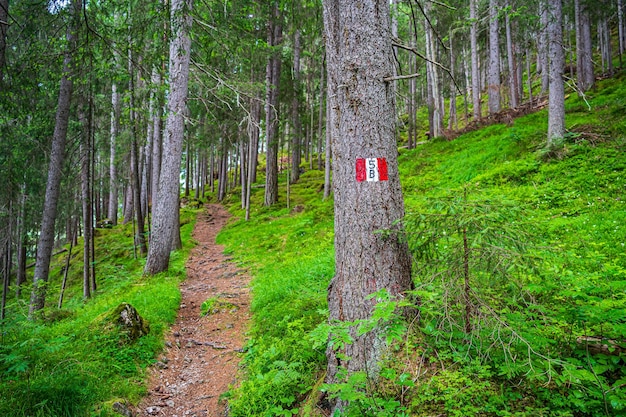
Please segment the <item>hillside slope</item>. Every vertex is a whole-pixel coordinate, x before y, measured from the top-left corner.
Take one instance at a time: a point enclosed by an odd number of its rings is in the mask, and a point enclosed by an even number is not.
[[[419,302],[420,320],[406,324],[386,316],[387,326],[397,337],[392,354],[377,384],[360,375],[336,386],[323,386],[325,392],[351,399],[354,407],[348,415],[454,415],[515,416],[626,415],[626,376],[623,371],[626,301],[626,205],[626,157],[626,84],[623,77],[603,81],[586,101],[571,95],[566,102],[568,135],[554,152],[543,152],[547,115],[546,110],[516,119],[511,126],[496,125],[463,135],[452,142],[432,141],[413,150],[401,150],[400,169],[407,210],[407,237],[415,259],[415,295]],[[253,271],[253,311],[256,319],[245,360],[246,382],[229,394],[232,415],[320,415],[319,388],[323,378],[325,339],[325,287],[332,276],[332,204],[321,201],[322,172],[311,171],[291,191],[291,210],[282,205],[256,210],[250,222],[236,221],[219,237],[236,258]],[[231,211],[243,218],[243,213],[233,204]]]

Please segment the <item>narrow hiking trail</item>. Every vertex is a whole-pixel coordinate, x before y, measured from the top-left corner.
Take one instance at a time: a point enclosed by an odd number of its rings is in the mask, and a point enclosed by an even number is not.
[[[186,265],[187,277],[181,284],[182,300],[176,321],[166,336],[166,347],[155,366],[150,371],[149,393],[134,411],[136,416],[198,417],[220,417],[228,415],[227,404],[220,400],[220,396],[234,383],[250,315],[249,277],[223,254],[223,247],[215,243],[216,236],[231,216],[221,205],[207,205],[205,211],[199,215],[192,236],[197,242]],[[201,306],[208,299],[215,300],[209,314],[202,317]]]

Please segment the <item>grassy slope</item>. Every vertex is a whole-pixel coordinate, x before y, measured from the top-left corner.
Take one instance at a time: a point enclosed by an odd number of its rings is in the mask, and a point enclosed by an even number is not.
[[[410,330],[400,356],[388,366],[398,370],[388,375],[408,374],[416,386],[398,388],[398,377],[389,379],[388,387],[368,394],[372,398],[384,397],[390,401],[365,404],[355,415],[381,415],[393,408],[398,416],[401,409],[411,415],[591,415],[622,412],[626,405],[620,356],[587,354],[575,341],[578,336],[595,335],[622,340],[626,335],[623,319],[626,306],[625,205],[626,85],[621,78],[602,82],[599,90],[589,93],[590,112],[582,99],[572,96],[567,101],[567,128],[572,131],[559,151],[549,159],[542,152],[547,116],[546,110],[518,119],[511,127],[496,125],[465,135],[451,142],[435,141],[413,150],[401,152],[400,168],[410,224],[420,214],[436,211],[437,202],[457,198],[469,189],[470,204],[488,204],[500,219],[509,215],[527,239],[527,258],[534,260],[533,268],[512,267],[511,280],[497,280],[487,273],[476,271],[472,283],[477,293],[485,296],[501,326],[501,340],[488,340],[497,328],[493,318],[480,323],[482,327],[476,333],[491,349],[465,346],[464,337],[427,326],[442,324],[436,316],[445,285],[420,288],[433,299],[422,299],[423,327]],[[309,410],[304,396],[319,379],[324,352],[313,350],[307,333],[325,318],[325,288],[333,273],[332,244],[332,205],[321,201],[322,172],[312,171],[290,190],[297,210],[286,210],[283,204],[255,211],[249,224],[239,219],[219,236],[238,260],[251,268],[256,278],[253,283],[255,321],[250,333],[251,341],[245,360],[247,378],[241,387],[230,393],[232,416],[285,415]],[[429,280],[417,270],[415,278],[418,287]],[[261,206],[262,190],[257,190],[252,206]],[[449,320],[461,320],[461,313],[451,311]],[[243,214],[233,202],[232,211],[241,218]],[[529,344],[538,354],[527,355]],[[423,364],[421,377],[416,373]]]
[[[112,416],[111,403],[116,399],[136,402],[145,391],[145,370],[163,347],[163,333],[174,320],[180,299],[178,284],[184,276],[184,262],[193,243],[191,237],[195,216],[194,212],[183,210],[181,232],[185,248],[172,254],[170,271],[150,278],[142,278],[143,260],[133,259],[131,225],[108,230],[98,230],[96,248],[98,291],[94,298],[85,304],[82,300],[82,250],[75,247],[63,311],[50,306],[46,309],[47,323],[31,323],[24,318],[29,288],[24,288],[24,297],[20,300],[12,300],[7,314],[9,318],[3,325],[0,347],[0,415],[7,416],[75,417],[91,415]],[[150,324],[150,333],[131,344],[122,343],[118,331],[102,331],[101,317],[122,302],[130,302]],[[51,305],[56,305],[60,283],[60,266],[65,260],[65,253],[56,259],[52,269],[47,300]]]

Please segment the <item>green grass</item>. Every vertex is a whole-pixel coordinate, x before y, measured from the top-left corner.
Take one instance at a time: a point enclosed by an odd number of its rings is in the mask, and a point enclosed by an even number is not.
[[[622,355],[589,353],[578,337],[593,336],[615,341],[626,349],[626,295],[626,205],[625,111],[626,84],[623,76],[605,81],[586,96],[592,108],[573,94],[566,101],[568,133],[557,153],[547,155],[544,151],[547,126],[547,110],[516,119],[512,126],[494,125],[466,134],[450,142],[438,139],[412,150],[400,149],[400,172],[407,211],[406,226],[417,224],[419,218],[441,218],[443,206],[448,207],[449,222],[428,223],[431,232],[441,225],[447,228],[447,235],[440,236],[433,264],[429,264],[411,227],[408,239],[417,261],[414,277],[420,299],[421,322],[411,327],[384,369],[386,376],[369,390],[367,400],[346,415],[404,415],[559,416],[626,415],[625,375]],[[254,193],[252,220],[245,223],[235,192],[229,202],[236,219],[219,237],[237,261],[253,272],[253,323],[243,369],[244,382],[228,394],[233,416],[291,415],[297,412],[315,416],[310,398],[315,398],[324,366],[323,352],[310,349],[310,331],[326,320],[326,287],[333,273],[332,204],[321,199],[322,174],[316,171],[305,174],[300,183],[291,188],[291,210],[283,200],[271,208],[262,207],[262,188]],[[454,248],[461,242],[459,231],[473,223],[470,280],[475,296],[482,299],[475,307],[471,334],[464,334],[462,286],[453,268],[459,261]],[[511,259],[506,268],[493,264],[493,252]],[[499,248],[490,247],[486,242],[501,244]]]
[[[316,382],[317,374],[324,366],[324,352],[313,350],[306,335],[321,322],[325,320],[326,288],[333,274],[333,264],[332,201],[322,201],[323,172],[313,171],[304,174],[298,184],[291,186],[291,209],[287,209],[285,200],[270,208],[262,208],[263,189],[257,190],[253,197],[253,206],[257,207],[249,222],[242,221],[243,214],[235,205],[230,209],[239,219],[231,223],[218,238],[242,265],[249,268],[254,278],[252,282],[252,310],[254,317],[249,336],[252,338],[243,361],[246,378],[240,387],[229,393],[230,416],[285,415],[307,393]],[[285,196],[285,190],[281,190],[281,196]]]
[[[46,306],[45,315],[51,319],[43,322],[26,321],[26,299],[12,300],[8,313],[9,319],[2,324],[2,338],[0,346],[0,399],[0,415],[13,416],[114,416],[109,404],[117,399],[135,404],[146,391],[146,368],[154,362],[156,354],[163,348],[163,333],[173,323],[180,300],[178,285],[185,275],[184,263],[193,244],[191,235],[196,212],[183,211],[182,239],[186,247],[172,254],[169,272],[150,277],[142,277],[143,259],[134,259],[130,226],[120,226],[110,230],[98,230],[96,248],[98,291],[87,303],[82,300],[82,249],[73,252],[71,271],[62,314],[56,314],[56,307]],[[109,330],[103,326],[102,317],[123,302],[131,303],[150,326],[150,333],[128,344],[115,329]],[[56,305],[60,283],[59,266],[54,266],[48,292],[48,304]],[[60,266],[64,261],[64,253],[55,260]],[[28,287],[24,289],[25,298],[29,295]]]

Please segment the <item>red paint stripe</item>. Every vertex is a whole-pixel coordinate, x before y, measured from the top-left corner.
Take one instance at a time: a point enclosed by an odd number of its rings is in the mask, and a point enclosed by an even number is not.
[[[388,171],[387,162],[385,158],[377,158],[378,167],[379,175],[379,181],[387,181],[388,179]]]
[[[356,161],[356,181],[361,182],[365,181],[366,179],[366,162],[364,158],[357,158]]]

